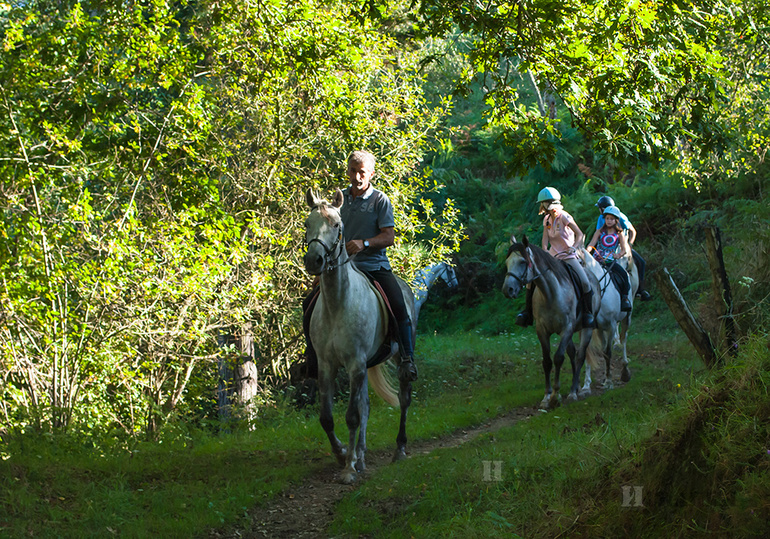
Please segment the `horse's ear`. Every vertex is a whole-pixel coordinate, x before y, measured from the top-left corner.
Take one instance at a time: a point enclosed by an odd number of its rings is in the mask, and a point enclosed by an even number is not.
[[[516,243],[517,242],[516,238],[514,234],[513,233],[510,237],[510,245],[512,245]]]
[[[529,247],[529,241],[525,233],[522,238],[522,243],[526,249],[527,248]]]
[[[312,208],[316,207],[318,204],[318,199],[316,194],[313,190],[312,188],[308,188],[307,192],[306,193],[306,200],[309,207]]]
[[[335,192],[332,204],[335,208],[339,208],[343,205],[344,199],[344,197],[342,192],[338,187]]]

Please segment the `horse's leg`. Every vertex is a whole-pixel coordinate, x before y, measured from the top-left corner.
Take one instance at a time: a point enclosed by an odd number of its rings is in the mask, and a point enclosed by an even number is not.
[[[579,397],[584,398],[591,395],[591,389],[590,389],[592,381],[591,374],[591,369],[590,365],[586,364],[585,367],[585,371],[584,382],[583,386],[578,393]]]
[[[602,352],[605,362],[605,379],[603,384],[604,389],[609,390],[613,389],[613,386],[611,368],[612,352],[617,333],[616,328],[617,323],[613,322],[609,327],[609,328],[602,331],[602,339],[603,347]]]
[[[587,328],[580,331],[580,340],[576,351],[571,336],[569,339],[569,350],[572,366],[573,374],[571,387],[567,398],[567,402],[576,402],[578,399],[578,390],[580,383],[580,374],[585,363],[586,352],[592,338],[593,332],[592,328]]]
[[[357,448],[357,460],[355,468],[358,472],[363,472],[366,467],[365,463],[366,443],[366,431],[368,423],[368,419],[370,410],[370,403],[368,391],[367,375],[366,374],[369,371],[365,371],[365,376],[361,389],[360,416],[360,422]]]
[[[406,451],[407,437],[405,428],[406,424],[408,409],[411,403],[412,395],[412,385],[411,381],[401,379],[399,393],[400,415],[400,420],[399,431],[397,437],[397,447],[393,458],[393,462],[406,459]]]
[[[538,337],[541,345],[542,359],[542,363],[545,380],[545,394],[539,406],[547,408],[550,404],[550,402],[552,391],[550,377],[552,366],[552,362],[550,352],[550,347],[549,336],[542,334],[538,331]]]
[[[349,445],[347,456],[346,465],[340,476],[343,483],[349,484],[356,480],[357,471],[362,471],[365,466],[364,456],[366,449],[365,434],[368,417],[369,405],[366,368],[360,370],[352,370],[349,375],[350,383],[350,398],[346,416],[346,421],[349,433]]]
[[[318,389],[320,397],[320,422],[329,439],[333,453],[340,464],[344,464],[345,460],[346,450],[340,441],[336,436],[334,430],[334,421],[332,411],[334,390],[334,386],[336,375],[336,369],[331,368],[322,362],[319,362],[319,366]]]
[[[630,313],[621,321],[620,328],[620,339],[622,351],[622,364],[621,381],[626,382],[630,381],[631,377],[631,373],[628,367],[627,346],[627,336],[631,317],[631,313]]]
[[[550,408],[557,408],[560,404],[560,373],[568,347],[572,344],[571,331],[569,335],[565,334],[561,334],[561,339],[557,348],[554,354],[554,365],[555,369],[554,376],[554,385],[549,404]],[[574,371],[574,360],[573,363],[573,373]]]

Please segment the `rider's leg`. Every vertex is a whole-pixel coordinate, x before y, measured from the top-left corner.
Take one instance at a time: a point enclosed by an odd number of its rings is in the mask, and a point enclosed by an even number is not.
[[[593,298],[593,290],[583,267],[578,259],[569,259],[564,261],[574,269],[580,280],[583,293],[581,297],[582,305],[582,317],[581,322],[583,327],[593,327],[595,323],[593,313],[592,296]]]
[[[534,285],[530,283],[526,286],[525,301],[525,309],[516,316],[515,323],[523,328],[533,324],[532,303],[532,299],[534,291]]]
[[[387,297],[394,315],[397,321],[399,342],[401,349],[401,361],[398,367],[398,379],[416,380],[418,375],[413,359],[414,349],[414,329],[406,306],[401,288],[392,272],[387,269],[370,272],[383,289]]]
[[[632,256],[639,274],[639,286],[636,295],[638,297],[643,301],[647,301],[651,299],[651,296],[645,287],[645,271],[646,263],[643,257],[639,253],[632,249]]]
[[[630,284],[630,279],[627,271],[617,264],[612,264],[612,271],[616,274],[618,278],[616,281],[618,285],[620,297],[620,310],[623,312],[630,312],[632,309],[632,305],[630,302],[629,297],[631,285]]]
[[[317,288],[313,288],[303,300],[303,331],[306,343],[304,375],[309,378],[318,378],[318,359],[309,335],[309,327],[312,310],[315,304],[313,300],[318,290]]]

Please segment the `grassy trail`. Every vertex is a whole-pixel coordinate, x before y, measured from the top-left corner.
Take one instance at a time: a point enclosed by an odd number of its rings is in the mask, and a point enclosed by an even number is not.
[[[331,481],[337,469],[314,408],[298,410],[285,403],[266,409],[252,431],[210,436],[179,428],[165,433],[162,443],[96,448],[77,440],[16,440],[4,449],[0,467],[0,537],[190,537],[279,536],[281,520],[287,535],[392,537],[489,536],[513,530],[528,531],[540,518],[542,503],[558,508],[569,484],[628,453],[636,441],[654,431],[654,420],[679,398],[699,367],[683,338],[675,332],[635,336],[630,343],[635,378],[624,387],[544,414],[536,411],[543,389],[539,354],[533,332],[522,331],[488,337],[474,331],[420,336],[417,359],[421,369],[408,424],[410,459],[390,465],[398,424],[396,411],[373,397],[367,440],[369,470],[358,484],[346,488]],[[303,493],[328,488],[333,503],[304,505]],[[306,524],[297,528],[291,509],[299,507]],[[485,481],[484,473],[499,469],[499,481]],[[335,417],[344,418],[344,401],[335,408]],[[340,436],[345,422],[337,420]]]

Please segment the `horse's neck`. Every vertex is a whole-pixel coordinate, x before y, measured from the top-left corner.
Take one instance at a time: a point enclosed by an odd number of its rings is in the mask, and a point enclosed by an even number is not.
[[[437,264],[423,270],[423,280],[426,287],[430,288],[435,282],[441,274],[442,270],[442,264]]]
[[[364,276],[353,267],[353,263],[348,259],[347,255],[343,255],[340,260],[340,264],[334,269],[323,273],[320,278],[320,289],[323,299],[325,308],[333,311],[344,309],[347,297],[354,297],[360,294],[362,286],[366,285],[366,277]]]
[[[535,282],[537,287],[539,287],[544,295],[548,298],[555,298],[562,286],[553,270],[545,263],[542,262],[535,267],[540,276]],[[561,263],[558,259],[555,263]],[[546,253],[546,257],[551,255]]]

